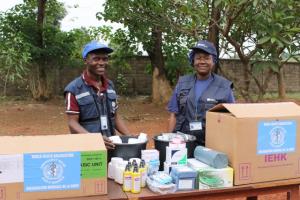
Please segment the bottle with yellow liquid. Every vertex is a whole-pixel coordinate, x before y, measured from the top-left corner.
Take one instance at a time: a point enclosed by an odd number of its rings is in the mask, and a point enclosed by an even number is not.
[[[146,185],[147,172],[146,165],[144,160],[141,160],[140,164],[139,169],[141,176],[141,187],[145,187]]]
[[[123,191],[127,192],[131,191],[132,187],[132,173],[130,168],[131,168],[129,164],[127,164],[125,168],[125,171],[123,173]]]
[[[131,192],[134,193],[140,193],[141,191],[141,175],[139,171],[138,166],[134,166],[134,168],[132,172],[132,183]]]

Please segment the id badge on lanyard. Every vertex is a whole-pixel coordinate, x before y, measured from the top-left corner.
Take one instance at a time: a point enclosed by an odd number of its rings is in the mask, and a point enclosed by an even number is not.
[[[108,123],[107,116],[105,115],[101,115],[100,119],[101,123],[101,130],[107,130],[108,128]]]
[[[195,120],[190,122],[189,125],[190,131],[195,131],[202,130],[202,122],[198,120],[197,116],[198,112],[198,107],[197,102],[198,102],[196,99],[195,117]]]
[[[202,122],[198,121],[193,121],[189,123],[190,131],[202,130]]]

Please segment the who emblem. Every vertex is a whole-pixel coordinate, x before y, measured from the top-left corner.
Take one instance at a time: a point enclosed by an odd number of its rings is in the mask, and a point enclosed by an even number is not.
[[[272,147],[282,147],[280,146],[284,145],[285,136],[286,134],[286,130],[282,127],[277,126],[272,129],[271,128],[270,135],[271,139],[270,144]]]

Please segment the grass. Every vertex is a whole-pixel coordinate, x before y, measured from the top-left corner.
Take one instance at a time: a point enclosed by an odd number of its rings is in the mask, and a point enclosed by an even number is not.
[[[276,92],[269,92],[265,94],[262,100],[257,101],[259,102],[272,101],[296,101],[300,102],[300,92],[290,92],[286,93],[286,99],[279,99],[278,97],[278,93]],[[245,101],[242,96],[236,96],[236,100],[239,102],[243,102]],[[259,97],[256,94],[252,94],[252,99],[255,100]]]
[[[290,93],[286,93],[286,95],[287,99],[291,99],[300,100],[300,92],[288,92]],[[274,100],[278,99],[278,94],[279,93],[275,92],[270,93],[272,92],[268,93],[265,96],[264,94],[264,99],[269,99]]]

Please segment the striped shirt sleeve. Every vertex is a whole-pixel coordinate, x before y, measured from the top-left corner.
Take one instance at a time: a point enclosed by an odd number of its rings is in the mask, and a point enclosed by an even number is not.
[[[66,110],[65,112],[68,114],[79,114],[79,107],[77,101],[75,97],[72,93],[68,92],[70,93],[67,93],[65,98]]]

